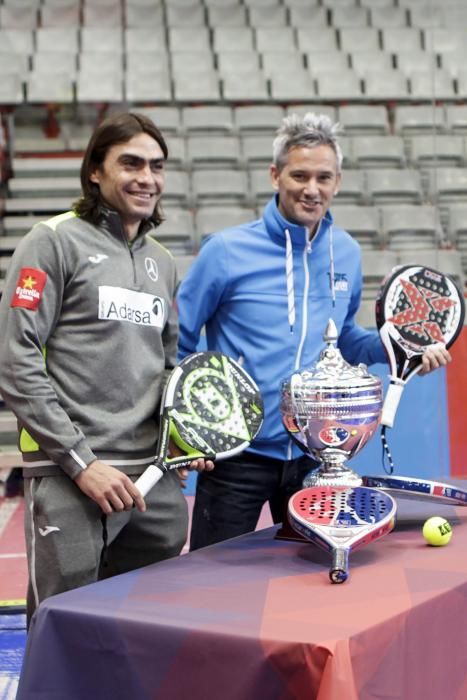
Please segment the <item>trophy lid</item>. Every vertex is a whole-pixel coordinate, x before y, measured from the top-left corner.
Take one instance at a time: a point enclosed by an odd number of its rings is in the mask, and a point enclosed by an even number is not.
[[[322,338],[326,344],[320,354],[318,361],[311,367],[294,374],[291,379],[294,384],[301,381],[309,387],[314,386],[322,388],[335,388],[340,386],[351,387],[367,387],[380,384],[382,380],[368,372],[367,366],[363,362],[354,367],[344,359],[337,345],[338,335],[336,326],[333,320],[329,320]]]

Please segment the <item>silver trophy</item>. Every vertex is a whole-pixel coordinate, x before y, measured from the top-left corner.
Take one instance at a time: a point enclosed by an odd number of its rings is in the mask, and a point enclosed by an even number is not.
[[[383,402],[383,387],[380,378],[369,373],[365,364],[353,366],[346,362],[337,347],[337,328],[331,319],[327,326],[323,339],[326,344],[316,364],[311,368],[296,372],[281,383],[281,410],[283,422],[292,437],[303,450],[321,463],[317,468],[309,472],[302,483],[304,488],[315,486],[361,486],[362,478],[345,463],[365,446],[379,425]]]

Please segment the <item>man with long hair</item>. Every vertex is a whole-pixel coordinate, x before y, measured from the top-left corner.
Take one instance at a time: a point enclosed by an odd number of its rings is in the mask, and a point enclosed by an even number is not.
[[[111,116],[97,127],[89,142],[81,167],[82,196],[71,211],[37,224],[18,245],[12,260],[0,305],[0,392],[18,420],[25,479],[25,528],[29,569],[28,616],[44,597],[179,554],[187,535],[187,507],[176,471],[171,471],[144,499],[133,482],[153,460],[158,430],[158,409],[165,377],[175,364],[178,326],[174,303],[177,278],[173,256],[151,236],[163,220],[160,204],[168,149],[160,130],[144,115],[127,113]],[[108,542],[105,566],[101,560],[103,545],[102,514],[107,517]],[[194,469],[212,468],[212,463],[199,460],[191,464]]]

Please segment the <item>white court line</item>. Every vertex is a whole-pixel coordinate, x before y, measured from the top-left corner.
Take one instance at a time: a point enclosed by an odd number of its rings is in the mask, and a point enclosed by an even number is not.
[[[7,499],[2,502],[0,506],[0,536],[2,535],[11,518],[16,510],[20,501],[20,497],[15,497],[17,498]]]

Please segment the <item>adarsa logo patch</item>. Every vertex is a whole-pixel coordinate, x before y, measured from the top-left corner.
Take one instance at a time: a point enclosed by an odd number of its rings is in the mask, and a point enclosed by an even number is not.
[[[32,310],[36,310],[42,297],[42,293],[47,280],[47,273],[41,270],[34,268],[25,267],[20,270],[18,281],[10,303],[11,307],[20,307]]]

